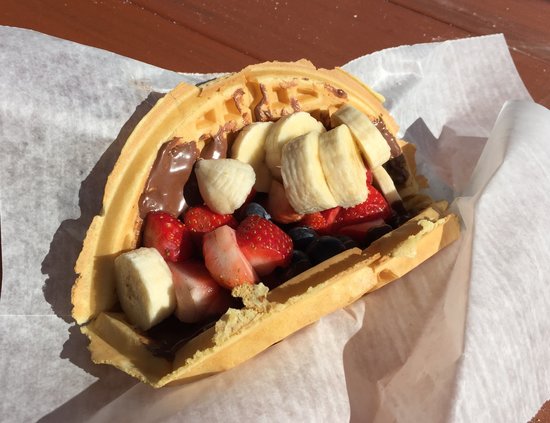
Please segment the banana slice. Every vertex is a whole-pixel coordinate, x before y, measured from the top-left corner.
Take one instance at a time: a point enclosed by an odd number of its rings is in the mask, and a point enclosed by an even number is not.
[[[231,149],[231,157],[242,162],[250,164],[254,170],[256,175],[256,181],[253,188],[258,192],[269,192],[272,178],[269,170],[265,162],[265,158],[266,154],[265,149],[266,138],[269,130],[273,123],[271,122],[255,122],[243,128],[234,142]]]
[[[122,309],[132,324],[143,330],[147,330],[172,314],[176,306],[176,301],[170,269],[158,251],[154,248],[140,248],[122,254],[115,259],[116,288]]]
[[[293,114],[281,117],[278,121],[274,123],[267,134],[265,147],[266,149],[266,163],[274,178],[281,182],[282,181],[281,170],[281,159],[283,146],[292,139],[310,132],[323,133],[325,130],[324,126],[307,112],[298,112]]]
[[[283,182],[287,197],[292,207],[297,213],[304,214],[328,209],[339,205],[328,187],[319,156],[319,133],[314,131],[293,139],[284,145],[282,152],[281,169]]]
[[[319,136],[319,155],[321,164],[328,186],[338,205],[345,207],[351,207],[363,202],[367,199],[368,193],[368,189],[365,181],[366,169],[355,142],[349,129],[346,125],[341,125]]]
[[[391,154],[391,150],[387,142],[380,132],[367,116],[352,106],[345,104],[330,117],[334,126],[344,124],[348,126],[356,141],[370,170],[376,168],[390,159]]]
[[[376,184],[390,205],[397,203],[402,203],[402,200],[398,192],[392,179],[384,167],[380,166],[372,170],[373,178]]]
[[[201,160],[196,163],[195,170],[200,193],[206,204],[213,211],[220,214],[231,214],[245,202],[253,187],[256,179],[254,170],[251,165],[234,159],[210,159],[208,160]]]

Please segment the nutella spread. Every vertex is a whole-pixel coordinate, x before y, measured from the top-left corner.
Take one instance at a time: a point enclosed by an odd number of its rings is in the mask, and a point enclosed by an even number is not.
[[[290,99],[292,108],[294,111],[295,112],[299,112],[301,111],[301,107],[297,99],[293,97]]]
[[[257,121],[269,121],[273,120],[272,112],[268,109],[262,110],[262,106],[266,105],[268,100],[267,91],[265,85],[260,83],[259,85],[262,96],[260,100],[254,109],[254,114]]]
[[[372,122],[382,135],[388,144],[390,148],[391,152],[391,157],[393,158],[399,156],[402,152],[400,147],[396,139],[387,128],[384,122],[381,117]]]
[[[235,106],[239,112],[240,113],[242,114],[243,108],[243,104],[244,89],[240,88],[236,90],[235,91],[232,96]]]
[[[180,139],[174,138],[163,145],[159,151],[150,173],[145,189],[142,194],[139,201],[139,209],[140,215],[143,219],[149,211],[164,211],[177,217],[182,213],[186,206],[183,191],[199,153],[195,142],[180,143]]]
[[[409,173],[407,169],[406,161],[402,153],[400,155],[392,158],[382,165],[386,171],[387,171],[391,178],[394,182],[396,187],[399,188],[404,187],[409,177]]]
[[[383,166],[386,170],[398,188],[403,187],[406,183],[409,177],[409,175],[406,162],[401,149],[396,139],[393,135],[387,128],[381,117],[377,118],[373,123],[386,141],[390,149],[391,158]],[[398,210],[393,205],[394,210]]]
[[[225,124],[219,128],[218,132],[210,138],[206,139],[205,144],[201,152],[200,157],[204,159],[218,159],[227,157],[228,143],[228,134],[236,130],[236,124],[234,121],[230,121]]]
[[[329,84],[325,83],[324,85],[325,89],[326,89],[332,93],[335,96],[339,98],[347,98],[347,93],[343,90],[338,88],[338,89]]]
[[[290,81],[282,81],[279,85],[281,88],[286,89],[288,89],[297,86],[298,84],[295,79]]]

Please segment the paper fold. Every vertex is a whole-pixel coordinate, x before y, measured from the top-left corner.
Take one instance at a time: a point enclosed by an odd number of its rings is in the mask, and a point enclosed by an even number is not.
[[[545,283],[550,264],[542,257],[548,249],[548,220],[542,211],[548,202],[544,189],[550,178],[545,167],[550,149],[542,140],[550,138],[548,110],[528,102],[507,104],[496,127],[490,132],[505,101],[530,98],[512,63],[503,36],[492,36],[390,49],[360,58],[343,67],[386,96],[386,104],[400,125],[403,137],[418,144],[420,170],[433,182],[432,195],[456,200],[453,206],[461,215],[465,230],[462,239],[400,280],[297,333],[234,370],[186,386],[156,390],[134,382],[114,369],[92,365],[83,339],[70,321],[67,294],[74,277],[72,270],[87,222],[99,209],[103,184],[126,136],[154,100],[149,93],[167,91],[181,81],[197,83],[210,76],[177,74],[105,52],[23,30],[0,27],[2,68],[0,110],[0,156],[10,158],[1,166],[0,213],[2,220],[3,283],[0,303],[1,377],[10,388],[2,391],[1,414],[9,421],[57,421],[74,416],[95,421],[172,421],[200,419],[212,421],[450,421],[490,421],[490,415],[522,422],[534,415],[549,390],[548,352],[541,346],[550,328],[544,318],[550,299]],[[491,399],[506,398],[502,405]]]

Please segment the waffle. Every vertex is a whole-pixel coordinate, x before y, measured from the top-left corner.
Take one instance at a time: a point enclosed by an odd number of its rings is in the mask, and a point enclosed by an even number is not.
[[[413,145],[400,141],[410,171],[406,184],[399,190],[407,207],[425,210],[396,230],[374,243],[366,250],[354,249],[346,251],[297,276],[269,293],[264,292],[261,285],[242,288],[241,296],[246,306],[240,310],[231,309],[210,329],[195,337],[177,352],[173,361],[154,356],[148,347],[148,339],[134,329],[117,309],[114,268],[114,257],[123,252],[137,247],[142,223],[138,208],[138,202],[159,149],[163,143],[176,137],[182,142],[195,141],[201,150],[216,136],[234,133],[251,122],[273,120],[297,111],[305,111],[322,121],[330,121],[330,114],[346,103],[350,103],[374,120],[380,119],[394,137],[399,129],[382,104],[383,98],[351,75],[338,68],[331,70],[317,69],[308,61],[302,60],[294,63],[272,62],[250,66],[241,71],[196,87],[183,83],[164,96],[136,127],[128,139],[106,184],[101,214],[93,218],[74,270],[78,276],[72,291],[73,317],[90,340],[90,350],[94,362],[110,364],[155,387],[188,382],[235,366],[324,315],[350,304],[363,295],[401,276],[460,236],[457,216],[445,213],[445,204],[433,204],[430,198],[418,193],[424,179],[415,175]]]

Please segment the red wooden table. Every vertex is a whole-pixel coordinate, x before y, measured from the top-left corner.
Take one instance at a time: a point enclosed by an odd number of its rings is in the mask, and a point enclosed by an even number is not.
[[[447,1],[443,0],[348,0],[334,1],[310,0],[301,2],[284,0],[230,0],[217,2],[169,0],[79,0],[65,1],[4,0],[0,16],[0,24],[33,29],[48,34],[108,50],[171,70],[190,72],[235,71],[249,64],[269,60],[293,60],[307,57],[318,66],[331,67],[343,64],[353,58],[388,47],[496,33],[504,33],[521,77],[536,102],[550,108],[550,2],[546,0],[493,0],[481,2],[474,0]]]
[[[459,0],[450,2],[445,0],[348,0],[334,1],[310,0],[301,2],[286,0],[226,0],[217,2],[165,0],[71,0],[62,1],[21,0],[3,0],[0,12],[0,24],[33,29],[41,32],[114,52],[171,70],[189,72],[236,71],[249,64],[270,60],[296,60],[304,57],[323,67],[342,65],[353,58],[388,47],[497,33],[504,33],[519,74],[535,101],[550,108],[550,2],[546,0]],[[532,422],[550,421],[550,402],[547,402]]]

